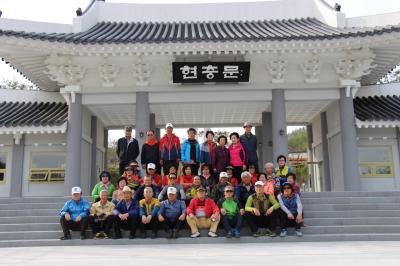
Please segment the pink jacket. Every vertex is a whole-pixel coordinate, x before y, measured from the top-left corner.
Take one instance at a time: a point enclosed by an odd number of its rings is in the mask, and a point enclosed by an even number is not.
[[[229,149],[230,159],[230,165],[235,166],[235,167],[240,166],[247,165],[247,159],[245,151],[242,145],[243,144],[237,143],[234,148],[232,144],[231,144],[228,149]]]
[[[274,196],[274,192],[275,180],[271,179],[273,180],[268,181],[264,183],[264,192],[270,195]]]

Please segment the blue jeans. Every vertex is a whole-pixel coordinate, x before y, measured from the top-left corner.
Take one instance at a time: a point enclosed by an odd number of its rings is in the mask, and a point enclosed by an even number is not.
[[[221,215],[221,221],[223,225],[226,232],[227,233],[228,233],[233,230],[233,229],[238,231],[239,233],[242,224],[243,218],[243,216],[239,214],[236,214],[238,215],[231,217],[226,216],[228,215]]]

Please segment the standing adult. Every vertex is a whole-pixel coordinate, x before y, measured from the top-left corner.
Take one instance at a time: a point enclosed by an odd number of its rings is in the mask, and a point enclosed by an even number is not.
[[[116,151],[119,161],[119,167],[120,175],[122,175],[124,171],[126,166],[132,161],[136,160],[140,152],[139,150],[138,141],[132,137],[132,127],[126,126],[124,130],[125,132],[125,137],[119,139],[117,143],[117,147]]]
[[[187,129],[188,139],[184,140],[182,144],[181,151],[181,158],[182,162],[185,166],[188,165],[191,167],[193,175],[198,173],[198,171],[200,160],[200,146],[198,142],[195,138],[196,134],[196,129],[192,128]]]
[[[141,160],[142,168],[146,171],[148,164],[152,163],[155,164],[156,168],[156,172],[157,174],[161,174],[160,160],[159,157],[159,145],[158,141],[155,136],[154,130],[149,129],[146,133],[147,138],[141,149]]]
[[[214,154],[214,150],[215,150],[217,146],[215,142],[214,143],[214,138],[215,136],[213,131],[210,130],[206,132],[206,141],[201,144],[200,147],[200,165],[206,164],[208,165],[212,165],[213,161]],[[195,173],[193,174],[198,174],[196,173]]]
[[[160,154],[159,158],[160,160],[160,164],[163,169],[163,174],[165,175],[169,174],[169,167],[174,166],[177,170],[179,165],[180,157],[180,151],[181,147],[179,138],[173,133],[173,126],[171,123],[167,123],[165,127],[166,133],[161,139],[159,145],[159,150]]]
[[[242,145],[245,151],[247,157],[248,163],[248,165],[254,165],[257,174],[259,171],[258,163],[257,148],[257,142],[258,144],[257,137],[251,132],[252,128],[252,123],[247,121],[248,122],[245,122],[243,127],[245,131],[243,135],[240,136],[240,142]]]
[[[218,137],[218,146],[214,149],[212,159],[212,165],[214,172],[217,177],[220,173],[226,171],[226,167],[229,165],[230,161],[229,151],[227,147],[226,148],[227,141],[227,137],[223,135],[222,135]]]
[[[239,134],[236,132],[234,132],[230,134],[230,139],[232,142],[230,146],[229,147],[230,161],[230,165],[233,166],[233,177],[238,179],[240,182],[241,178],[241,175],[242,171],[246,170],[247,162],[247,156],[245,151],[239,140]]]

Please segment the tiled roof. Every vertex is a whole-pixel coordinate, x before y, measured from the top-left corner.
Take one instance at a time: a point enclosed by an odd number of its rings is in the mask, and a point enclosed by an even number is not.
[[[389,121],[400,120],[400,97],[396,95],[391,96],[382,96],[356,97],[354,100],[354,111],[357,118],[362,121]]]
[[[27,127],[42,126],[59,126],[63,124],[67,121],[68,115],[68,107],[66,103],[48,102],[0,102],[0,127],[22,127],[29,126]]]
[[[39,33],[18,31],[0,30],[0,36],[11,36],[41,40],[53,42],[60,42],[82,44],[123,43],[169,43],[198,42],[203,41],[210,42],[233,41],[271,41],[294,40],[313,40],[334,39],[364,36],[379,35],[388,32],[400,32],[400,27],[375,28],[336,28],[325,24],[314,18],[303,18],[299,19],[277,20],[241,21],[207,22],[175,22],[171,23],[143,22],[99,22],[87,31],[76,33]]]

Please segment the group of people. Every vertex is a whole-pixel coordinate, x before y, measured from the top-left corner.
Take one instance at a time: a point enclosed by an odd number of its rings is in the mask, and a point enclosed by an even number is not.
[[[247,121],[244,125],[245,133],[241,136],[237,133],[230,134],[231,145],[226,148],[227,136],[219,136],[217,145],[214,141],[214,134],[211,130],[206,133],[207,140],[200,145],[195,138],[196,130],[192,128],[188,129],[188,137],[181,145],[178,137],[173,134],[173,126],[169,122],[166,126],[166,135],[158,142],[152,130],[147,131],[147,139],[142,148],[141,157],[141,167],[147,171],[143,174],[135,158],[139,156],[138,142],[131,136],[131,128],[125,128],[125,137],[118,140],[117,154],[120,160],[120,177],[114,186],[111,182],[111,174],[104,170],[100,175],[100,182],[93,187],[92,195],[94,203],[90,206],[88,201],[82,198],[82,190],[78,187],[72,188],[71,200],[66,202],[60,213],[60,221],[63,232],[62,240],[71,239],[70,230],[77,230],[81,232],[81,240],[86,238],[86,229],[90,224],[95,239],[109,238],[113,227],[115,239],[122,238],[121,229],[129,230],[129,238],[135,238],[138,229],[142,238],[147,238],[147,231],[151,229],[151,238],[156,238],[160,228],[166,229],[168,238],[177,238],[179,231],[187,224],[191,231],[190,237],[195,238],[200,237],[200,229],[208,229],[208,237],[217,237],[218,225],[222,224],[228,238],[239,237],[243,222],[247,223],[254,237],[265,235],[286,237],[288,227],[295,227],[296,236],[302,236],[303,216],[303,209],[300,197],[300,190],[296,183],[296,176],[286,164],[286,156],[278,155],[276,168],[273,163],[266,163],[262,172],[258,169],[257,146],[256,136],[251,133],[252,125]],[[182,174],[178,177],[178,167],[181,162]]]

